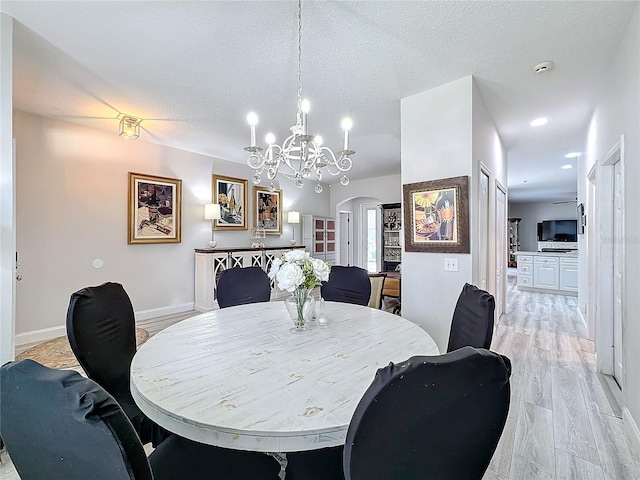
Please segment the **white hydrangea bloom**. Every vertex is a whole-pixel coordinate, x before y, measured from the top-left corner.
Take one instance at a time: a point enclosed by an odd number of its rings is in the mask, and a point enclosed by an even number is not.
[[[275,277],[283,262],[282,262],[281,258],[275,258],[272,263],[271,268],[268,274],[269,278],[272,279]]]
[[[286,262],[298,262],[303,263],[309,259],[309,253],[303,250],[297,250],[297,249],[285,253],[284,256]]]
[[[325,262],[319,259],[312,258],[313,272],[316,277],[321,281],[328,281],[329,277],[330,269],[329,265]]]
[[[276,277],[279,287],[282,289],[292,292],[305,281],[305,278],[302,269],[294,263],[285,262],[277,272]]]

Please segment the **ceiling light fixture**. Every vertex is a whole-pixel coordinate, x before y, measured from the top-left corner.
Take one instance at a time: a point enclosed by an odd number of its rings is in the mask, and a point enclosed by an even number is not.
[[[529,123],[533,127],[541,126],[546,124],[548,123],[548,119],[545,117],[542,117],[535,119]]]
[[[292,180],[298,188],[303,188],[303,178],[309,178],[313,175],[317,183],[315,187],[316,193],[320,193],[324,190],[321,184],[322,176],[322,170],[325,166],[328,173],[335,176],[342,174],[340,181],[341,185],[348,185],[350,179],[344,174],[352,168],[352,161],[349,157],[356,152],[349,148],[349,131],[352,126],[351,118],[344,118],[341,125],[344,131],[343,149],[337,152],[338,158],[330,148],[322,146],[322,138],[318,135],[313,135],[308,132],[307,115],[309,111],[310,104],[307,99],[302,100],[301,67],[301,43],[302,27],[301,0],[298,0],[298,42],[297,75],[298,84],[296,124],[290,127],[291,135],[284,140],[282,146],[275,144],[276,138],[271,132],[266,135],[265,140],[268,146],[263,155],[263,147],[256,146],[256,126],[258,122],[258,116],[252,112],[247,115],[247,120],[250,126],[251,138],[251,145],[243,149],[250,153],[247,161],[248,165],[255,171],[251,181],[255,184],[259,184],[262,179],[261,175],[266,167],[267,178],[271,180],[269,188],[272,192],[275,188],[273,181],[281,167],[287,167],[288,171],[283,172],[284,176]]]
[[[573,165],[569,164],[566,164],[561,167],[563,169],[569,169],[573,168]]]
[[[143,119],[126,114],[121,114],[117,117],[120,121],[119,128],[119,135],[125,138],[130,139],[138,139],[140,132],[140,124]]]
[[[572,152],[565,155],[565,158],[577,158],[582,153],[578,152]]]

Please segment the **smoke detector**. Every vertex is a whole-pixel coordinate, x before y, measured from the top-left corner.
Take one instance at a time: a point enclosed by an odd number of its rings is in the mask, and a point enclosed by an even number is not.
[[[555,62],[551,61],[544,61],[534,66],[533,69],[535,73],[542,73],[551,70]]]

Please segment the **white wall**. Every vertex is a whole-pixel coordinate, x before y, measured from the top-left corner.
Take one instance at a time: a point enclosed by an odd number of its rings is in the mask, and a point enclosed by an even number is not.
[[[619,140],[620,135],[624,135],[624,176],[625,191],[624,200],[626,215],[624,226],[624,235],[623,316],[622,320],[624,377],[623,394],[625,425],[633,431],[636,441],[640,441],[638,429],[640,425],[640,360],[640,323],[637,316],[640,311],[640,296],[637,291],[640,280],[640,217],[637,210],[640,178],[640,6],[636,7],[616,55],[613,59],[590,123],[585,153],[580,159],[579,171],[582,175],[578,190],[580,202],[586,203],[586,175],[594,164],[604,156]],[[586,271],[586,258],[580,258],[580,266]],[[581,282],[581,292],[586,291],[586,286]]]
[[[466,77],[445,85],[401,99],[401,119],[402,185],[436,179],[472,175],[472,77]],[[407,252],[403,250],[402,293],[402,311],[404,317],[423,327],[434,339],[441,351],[446,351],[452,314],[458,297],[465,282],[472,282],[472,256],[468,254],[450,254]],[[444,257],[458,258],[459,272],[443,272]]]
[[[545,202],[528,202],[516,203],[510,202],[508,206],[508,214],[509,218],[520,218],[522,219],[519,225],[520,250],[525,251],[537,251],[537,223],[547,220],[553,220],[576,219],[577,212],[576,203],[572,202],[567,204],[555,204],[550,201]]]
[[[160,313],[191,308],[194,298],[194,249],[206,247],[210,234],[210,222],[203,219],[203,205],[211,200],[211,174],[215,173],[249,179],[252,172],[248,166],[141,141],[129,141],[117,136],[114,122],[114,134],[16,111],[14,115],[14,131],[17,142],[16,219],[17,249],[20,256],[23,281],[18,284],[16,304],[16,331],[18,344],[38,339],[34,333],[47,337],[61,334],[70,294],[85,286],[110,281],[121,282],[130,296],[136,312]],[[182,243],[127,245],[128,171],[182,179]],[[284,212],[293,209],[306,213],[329,214],[329,192],[317,195],[309,185],[299,190],[286,179],[281,179]],[[221,247],[248,247],[251,242],[249,231],[215,232],[215,237]],[[268,236],[265,241],[266,246],[289,245],[291,226],[285,223],[283,236]],[[104,268],[94,269],[91,261],[98,258],[104,261]],[[253,208],[249,200],[248,224],[253,224]],[[295,237],[301,239],[300,224]],[[249,181],[249,199],[253,197]]]
[[[0,365],[14,359],[14,321],[13,308],[15,291],[14,287],[15,241],[15,215],[14,208],[15,174],[12,152],[12,85],[13,19],[4,13],[0,13],[0,165],[0,315]]]
[[[402,184],[400,175],[389,175],[382,177],[376,177],[363,180],[351,181],[346,187],[338,184],[331,187],[330,202],[332,210],[343,202],[356,198],[363,197],[374,197],[381,203],[388,203],[401,202],[402,198]]]
[[[403,252],[402,285],[402,306],[403,316],[420,325],[434,338],[441,351],[446,351],[452,316],[456,301],[465,282],[474,283],[474,257],[478,256],[477,200],[479,195],[477,186],[481,161],[490,169],[490,188],[494,189],[496,180],[506,186],[506,154],[489,113],[472,77],[468,76],[445,85],[402,99],[401,106],[402,136],[401,140],[402,162],[401,180],[403,185],[430,180],[461,176],[469,176],[470,230],[471,254]],[[457,258],[459,270],[455,272],[444,271],[444,258]],[[495,287],[495,255],[491,255],[489,264],[489,285]],[[495,240],[491,234],[490,245],[495,246]]]

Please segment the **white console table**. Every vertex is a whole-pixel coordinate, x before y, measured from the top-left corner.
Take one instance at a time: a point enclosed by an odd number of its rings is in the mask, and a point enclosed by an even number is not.
[[[213,310],[217,306],[216,297],[217,280],[222,271],[231,268],[257,266],[268,272],[274,259],[280,256],[286,251],[294,249],[305,249],[305,246],[288,246],[284,247],[246,248],[195,249],[195,298],[194,307],[196,311],[205,312]],[[272,280],[272,299],[281,298],[286,293],[279,290]]]
[[[517,284],[519,290],[536,291],[546,293],[553,293],[576,296],[578,291],[578,260],[577,253],[545,252],[517,252]]]

